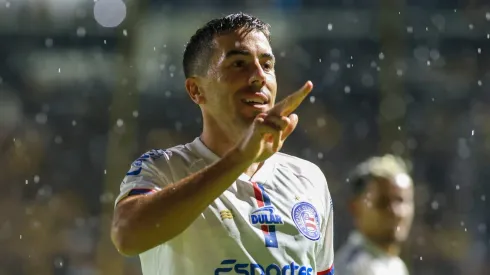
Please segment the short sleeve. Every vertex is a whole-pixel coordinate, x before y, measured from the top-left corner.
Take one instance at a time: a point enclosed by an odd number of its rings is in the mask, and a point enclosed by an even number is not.
[[[166,171],[169,171],[169,155],[163,150],[160,149],[156,150],[152,150],[147,152],[134,161],[131,165],[129,170],[126,174],[120,186],[120,191],[118,196],[115,201],[115,205],[124,198],[131,195],[147,194],[158,191],[164,186],[170,183],[170,181],[167,176]]]
[[[325,217],[324,221],[321,225],[321,237],[318,244],[316,254],[316,265],[317,275],[334,275],[334,253],[333,216],[333,203],[328,187],[326,179],[324,175],[319,168],[314,179],[320,181],[324,188],[323,196],[323,200],[325,203]]]

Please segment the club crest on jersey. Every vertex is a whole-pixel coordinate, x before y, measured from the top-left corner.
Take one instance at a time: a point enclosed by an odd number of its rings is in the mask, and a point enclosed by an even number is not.
[[[318,240],[320,237],[320,230],[319,217],[317,212],[314,206],[307,202],[299,202],[293,206],[291,216],[294,222],[300,233],[301,233],[307,238],[314,241]]]
[[[284,223],[280,215],[276,214],[276,212],[273,206],[264,206],[253,211],[250,215],[250,220],[251,224],[256,226],[267,225],[280,225],[284,224]]]

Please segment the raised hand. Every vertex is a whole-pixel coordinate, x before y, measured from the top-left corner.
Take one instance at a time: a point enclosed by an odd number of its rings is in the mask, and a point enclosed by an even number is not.
[[[255,119],[251,126],[237,146],[237,148],[243,157],[252,162],[260,162],[264,161],[276,152],[280,150],[288,136],[293,132],[297,125],[298,121],[298,116],[293,113],[299,106],[311,91],[313,87],[312,81],[307,81],[304,86],[278,103],[266,113],[259,114]]]

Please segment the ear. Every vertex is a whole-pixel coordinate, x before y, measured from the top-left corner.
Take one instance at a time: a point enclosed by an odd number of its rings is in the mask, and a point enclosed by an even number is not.
[[[205,103],[205,98],[203,93],[202,90],[199,79],[196,77],[190,77],[186,79],[185,84],[186,89],[188,94],[192,100],[193,101],[197,104],[201,104]]]

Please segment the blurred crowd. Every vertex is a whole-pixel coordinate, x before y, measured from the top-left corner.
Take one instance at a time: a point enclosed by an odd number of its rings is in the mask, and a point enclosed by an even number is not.
[[[400,155],[409,162],[415,185],[416,210],[413,228],[402,255],[412,274],[490,275],[490,242],[488,233],[490,189],[490,76],[490,5],[482,1],[364,1],[357,0],[317,1],[297,0],[251,1],[188,0],[174,1],[125,1],[127,7],[119,26],[104,29],[94,18],[94,1],[0,1],[0,186],[0,275],[48,274],[71,275],[119,274],[132,275],[140,274],[138,258],[124,259],[115,252],[109,240],[107,227],[119,185],[132,160],[151,148],[164,148],[192,140],[200,131],[200,112],[186,96],[181,61],[185,42],[200,24],[214,16],[240,10],[256,14],[272,25],[273,46],[278,62],[277,70],[280,98],[293,91],[308,79],[315,85],[312,95],[299,109],[300,124],[286,144],[284,151],[309,160],[320,166],[326,175],[335,202],[335,248],[343,242],[352,226],[345,204],[348,191],[347,174],[354,165],[370,156],[388,153]]]

